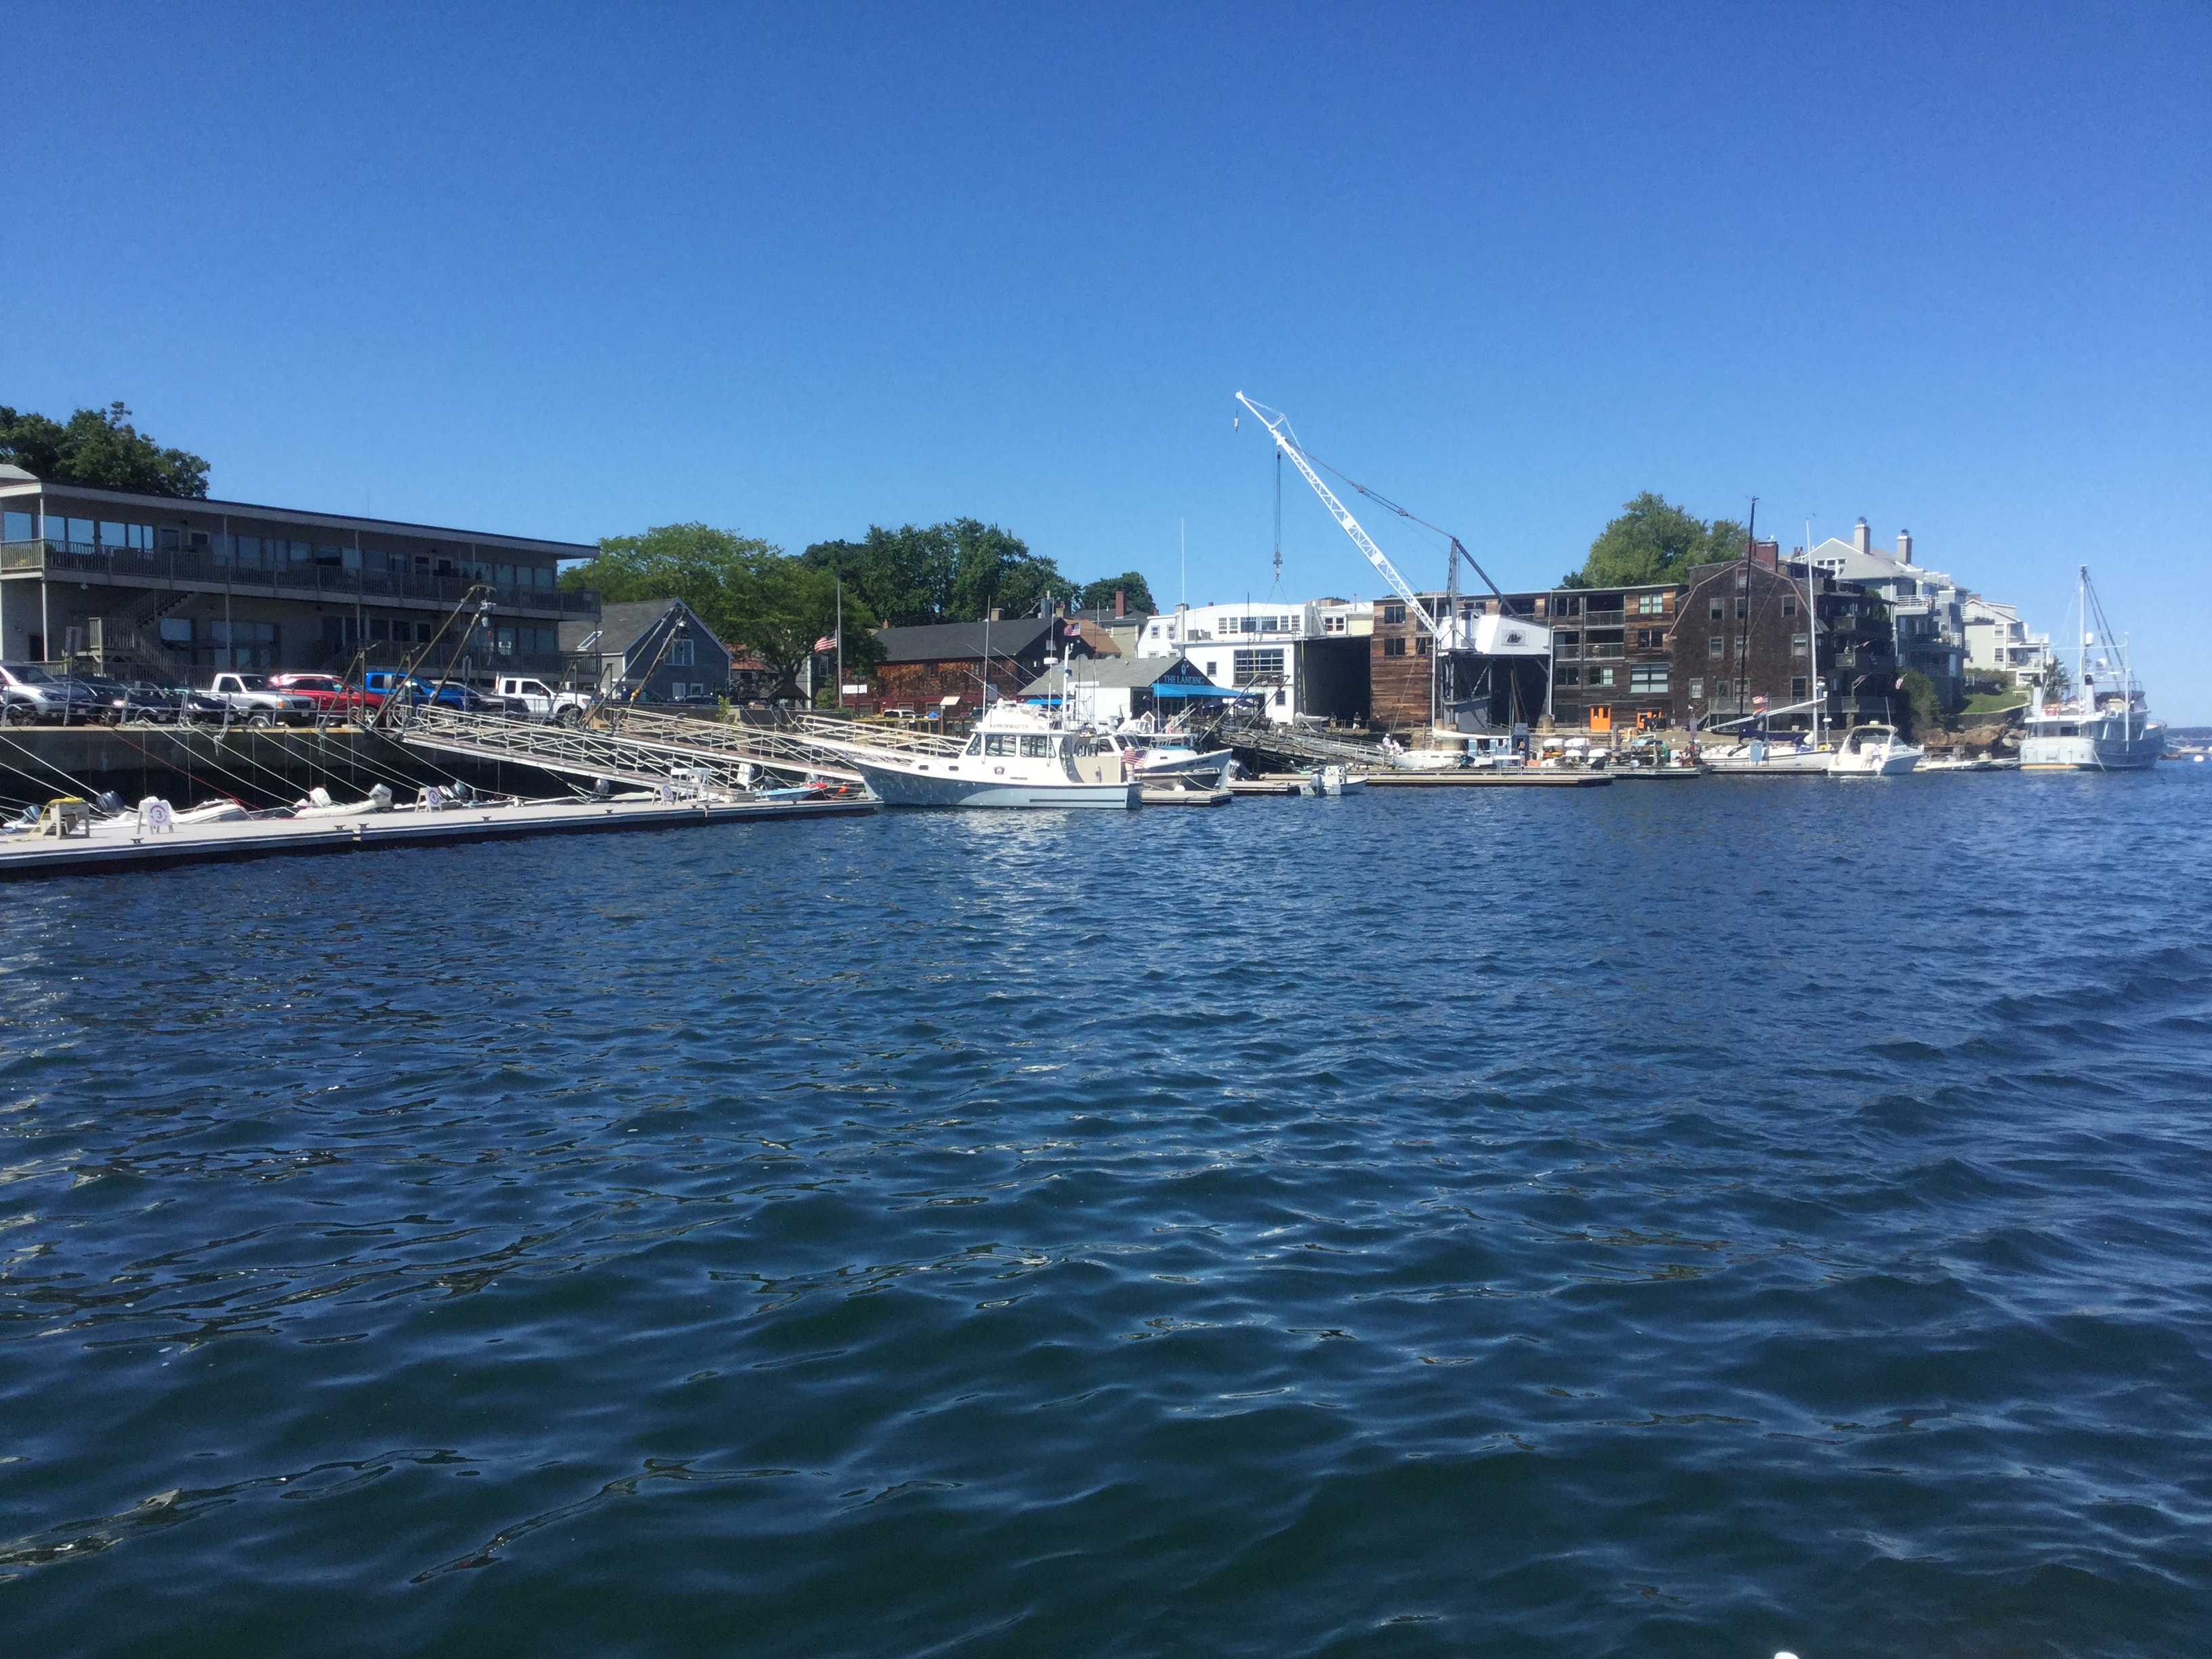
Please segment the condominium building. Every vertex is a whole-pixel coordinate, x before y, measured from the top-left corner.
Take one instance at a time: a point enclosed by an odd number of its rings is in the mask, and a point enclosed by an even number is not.
[[[216,670],[343,672],[354,664],[391,665],[441,639],[461,640],[455,609],[474,592],[492,605],[481,630],[467,635],[462,674],[511,669],[556,673],[563,665],[558,629],[562,619],[599,615],[596,594],[557,585],[560,562],[592,557],[595,546],[239,502],[144,495],[39,479],[16,467],[0,465],[0,655],[9,660],[85,665],[177,683],[204,680]]]

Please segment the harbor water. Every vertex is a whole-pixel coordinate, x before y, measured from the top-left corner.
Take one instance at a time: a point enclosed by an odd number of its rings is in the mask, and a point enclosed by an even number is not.
[[[2180,1655],[2212,1647],[2212,939],[2205,894],[2212,768],[2124,777],[1984,775],[1385,793],[1194,812],[911,814],[94,877],[11,890],[0,931],[0,1630],[12,1655]]]

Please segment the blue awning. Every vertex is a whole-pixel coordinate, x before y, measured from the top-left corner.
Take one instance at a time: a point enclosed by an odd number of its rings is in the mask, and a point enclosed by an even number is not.
[[[1150,688],[1156,696],[1206,696],[1227,697],[1238,695],[1208,683],[1195,684],[1158,682]]]

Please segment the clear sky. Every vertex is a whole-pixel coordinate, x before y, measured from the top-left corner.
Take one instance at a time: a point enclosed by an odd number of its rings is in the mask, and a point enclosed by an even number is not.
[[[55,413],[122,398],[154,435],[209,457],[216,495],[581,540],[696,518],[787,546],[965,514],[1003,524],[1079,579],[1138,567],[1172,604],[1185,524],[1193,602],[1272,592],[1273,472],[1264,434],[1231,429],[1237,389],[1287,410],[1315,452],[1459,534],[1506,586],[1554,580],[1628,496],[1650,488],[1707,516],[1759,512],[1787,546],[1869,525],[2062,636],[2075,563],[2087,559],[2168,718],[2212,722],[2207,494],[2212,460],[2212,10],[2203,6],[1004,6],[132,8],[15,2],[1,45],[10,88],[0,402]],[[1285,489],[1285,591],[1375,595],[1381,585],[1293,476]],[[1442,580],[1432,541],[1370,520],[1415,581]]]

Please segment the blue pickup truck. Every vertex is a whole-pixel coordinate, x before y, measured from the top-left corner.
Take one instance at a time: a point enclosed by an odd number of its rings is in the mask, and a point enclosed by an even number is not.
[[[505,704],[456,681],[436,686],[416,677],[389,670],[369,670],[363,677],[363,690],[381,700],[402,698],[418,705],[432,702],[464,712],[495,714],[504,712]]]

